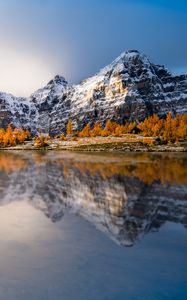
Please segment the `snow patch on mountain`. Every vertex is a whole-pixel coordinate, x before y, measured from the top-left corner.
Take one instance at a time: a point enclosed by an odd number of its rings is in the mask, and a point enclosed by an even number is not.
[[[29,129],[33,132],[40,131],[54,135],[63,132],[70,117],[73,121],[75,129],[80,129],[87,123],[93,124],[99,121],[103,126],[108,118],[122,124],[126,121],[140,121],[152,113],[156,113],[161,117],[166,115],[171,110],[173,114],[180,113],[187,113],[187,75],[172,75],[164,66],[156,65],[150,62],[146,56],[141,54],[136,50],[130,50],[123,53],[110,64],[101,70],[95,75],[81,82],[77,85],[72,86],[68,84],[64,77],[57,75],[44,87],[36,91],[29,98],[23,98],[15,97],[9,94],[0,93],[0,127],[6,127],[10,123],[18,127],[23,127]]]

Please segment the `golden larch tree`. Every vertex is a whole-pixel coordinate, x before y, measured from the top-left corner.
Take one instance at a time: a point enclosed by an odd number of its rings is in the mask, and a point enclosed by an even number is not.
[[[67,125],[66,129],[67,135],[72,135],[73,133],[73,124],[71,119],[69,119]]]

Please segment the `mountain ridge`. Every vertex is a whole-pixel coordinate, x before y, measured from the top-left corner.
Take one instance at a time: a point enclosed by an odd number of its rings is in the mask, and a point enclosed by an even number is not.
[[[121,124],[127,121],[140,121],[149,115],[155,113],[163,118],[170,110],[173,114],[180,113],[182,114],[187,112],[187,75],[173,75],[164,66],[152,64],[147,57],[141,54],[136,50],[130,50],[123,53],[110,64],[100,70],[97,74],[86,79],[75,85],[69,85],[63,76],[57,75],[49,81],[47,85],[31,94],[29,98],[15,97],[12,94],[0,93],[0,127],[5,127],[11,124],[16,127],[23,127],[35,133],[39,130],[52,135],[58,134],[65,130],[68,119],[72,119],[75,130],[80,129],[88,123],[92,126],[98,120],[103,126],[108,118]]]

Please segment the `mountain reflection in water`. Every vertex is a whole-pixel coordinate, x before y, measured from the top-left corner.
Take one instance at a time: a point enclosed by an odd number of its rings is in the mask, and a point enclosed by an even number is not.
[[[167,221],[181,224],[187,229],[187,170],[186,165],[187,159],[185,154],[151,154],[147,153],[133,154],[89,154],[54,152],[1,152],[0,157],[0,205],[8,204],[13,201],[27,201],[35,208],[40,210],[54,222],[58,221],[67,213],[75,213],[94,224],[99,229],[119,244],[126,246],[131,246],[149,232],[157,231]]]

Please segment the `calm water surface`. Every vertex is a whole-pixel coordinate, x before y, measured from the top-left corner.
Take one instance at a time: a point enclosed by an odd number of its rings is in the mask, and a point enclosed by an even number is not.
[[[43,153],[35,152],[2,152],[0,156],[0,300],[9,300],[125,300],[180,300],[187,300],[187,154],[150,154],[146,153],[130,154],[89,154],[54,152]]]

